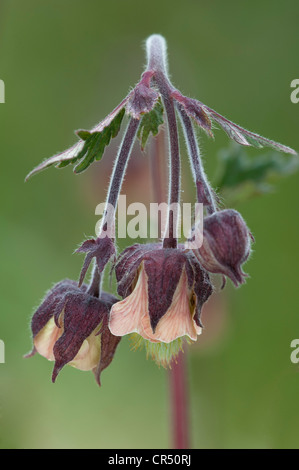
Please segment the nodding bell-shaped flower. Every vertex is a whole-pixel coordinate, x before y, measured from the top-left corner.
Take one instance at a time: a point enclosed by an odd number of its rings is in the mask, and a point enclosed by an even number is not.
[[[237,211],[230,209],[226,209],[212,214],[204,219],[203,234],[203,242],[201,247],[195,252],[200,262],[205,269],[212,273],[219,273],[229,277],[233,282],[237,286],[245,282],[244,277],[248,276],[241,269],[242,264],[248,259],[251,247],[251,240],[254,240],[245,222],[241,216]]]
[[[166,249],[157,244],[140,245],[136,244],[126,249],[120,256],[115,267],[118,284],[118,293],[125,299],[113,305],[110,314],[109,327],[112,334],[118,336],[136,333],[147,342],[147,350],[159,364],[166,365],[170,362],[172,354],[164,348],[162,358],[155,346],[153,350],[148,349],[153,343],[165,343],[173,346],[173,342],[181,338],[188,338],[194,342],[202,331],[200,319],[201,308],[212,292],[212,287],[207,273],[201,267],[198,261],[191,251],[180,247],[176,249]],[[174,355],[179,352],[173,347]]]
[[[42,303],[33,316],[31,323],[34,347],[32,352],[26,356],[31,358],[36,352],[51,361],[55,361],[52,379],[53,383],[64,365],[68,364],[83,371],[92,370],[99,385],[101,371],[111,363],[117,346],[121,338],[112,335],[108,327],[108,319],[110,308],[118,300],[113,296],[103,292],[100,299],[88,294],[86,284],[79,288],[76,282],[68,280],[64,280],[55,285],[47,294]]]

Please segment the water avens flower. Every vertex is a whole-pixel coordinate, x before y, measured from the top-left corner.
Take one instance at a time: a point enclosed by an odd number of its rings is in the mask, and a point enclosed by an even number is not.
[[[241,266],[248,259],[253,238],[245,222],[240,214],[236,211],[231,209],[227,209],[215,213],[204,218],[203,239],[202,246],[195,252],[202,266],[209,272],[222,274],[229,277],[233,281],[236,286],[245,282],[244,279],[247,275],[242,271]]]
[[[100,300],[88,293],[88,287],[84,284],[80,289],[75,281],[65,280],[55,285],[47,294],[45,298],[34,314],[31,323],[33,338],[33,350],[28,357],[38,353],[50,361],[55,361],[52,377],[54,383],[60,370],[67,364],[84,371],[92,370],[99,385],[101,371],[107,367],[113,358],[116,348],[121,338],[113,336],[107,326],[110,307],[118,300],[110,294],[102,292]]]
[[[201,308],[212,293],[212,287],[207,272],[201,266],[192,251],[179,247],[175,249],[163,249],[160,244],[151,244],[141,245],[137,244],[126,249],[120,256],[115,268],[116,276],[118,283],[118,293],[125,299],[114,304],[110,312],[109,327],[112,334],[118,336],[136,333],[150,342],[168,344],[180,338],[188,337],[191,341],[196,341],[198,335],[202,332],[200,317]]]

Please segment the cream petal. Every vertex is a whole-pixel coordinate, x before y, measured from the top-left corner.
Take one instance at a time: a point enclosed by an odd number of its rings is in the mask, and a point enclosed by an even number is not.
[[[69,364],[74,367],[83,371],[91,370],[96,367],[100,359],[101,355],[101,335],[96,336],[96,332],[93,332],[88,338],[84,340],[82,344],[80,349],[75,357]]]
[[[63,333],[63,329],[56,326],[53,316],[40,332],[35,336],[34,341],[34,345],[38,353],[49,360],[54,362],[53,348],[56,341],[60,338]]]
[[[169,309],[159,322],[154,335],[150,323],[150,319],[148,311],[148,278],[142,263],[136,285],[132,293],[123,300],[114,304],[110,313],[109,327],[112,334],[116,336],[122,336],[132,333],[138,333],[145,339],[155,342],[162,342],[169,343],[180,337],[187,336],[194,341],[197,339],[197,335],[201,334],[202,328],[198,327],[193,319],[193,313],[190,309],[190,292],[185,267],[183,270]]]
[[[148,315],[143,319],[142,323],[145,335],[149,337],[150,341],[157,341],[169,343],[180,337],[187,336],[193,341],[197,341],[197,335],[201,334],[202,328],[198,327],[193,319],[194,311],[190,312],[190,291],[188,287],[188,282],[186,272],[184,267],[181,275],[180,280],[175,291],[172,302],[168,310],[158,323],[155,334],[153,334],[150,324],[150,320]]]
[[[142,319],[146,316],[148,316],[148,280],[142,262],[137,282],[133,292],[127,297],[125,299],[114,304],[110,312],[109,327],[112,334],[116,336],[122,336],[131,333],[138,333],[142,335],[143,328],[142,325]]]

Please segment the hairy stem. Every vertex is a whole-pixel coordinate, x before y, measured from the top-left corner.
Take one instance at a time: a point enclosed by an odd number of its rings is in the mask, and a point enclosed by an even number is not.
[[[165,167],[164,163],[165,143],[165,135],[162,129],[155,138],[153,138],[151,143],[150,168],[150,172],[152,187],[152,202],[159,204],[166,201],[165,189]],[[165,222],[161,213],[161,217],[158,218],[158,226],[157,230],[159,239],[162,235],[162,228]]]
[[[99,270],[96,264],[97,263],[94,263],[92,276],[87,292],[90,295],[96,297],[100,297],[100,290],[101,276]]]
[[[102,231],[107,232],[107,228],[108,226],[110,237],[115,238],[111,236],[114,232],[115,224],[115,215],[118,199],[128,163],[140,121],[137,119],[131,118],[126,131],[116,159],[110,180],[101,227],[100,230],[100,235]]]
[[[107,196],[107,200],[106,204],[111,204],[116,210],[117,202],[126,170],[129,159],[140,121],[137,119],[131,118],[129,123],[117,156],[111,177]]]
[[[168,73],[167,54],[167,47],[165,39],[160,35],[150,35],[146,42],[147,57],[148,61],[147,67],[147,71],[150,70],[156,72],[162,72],[166,77]]]
[[[175,110],[172,98],[168,97],[163,97],[163,101],[167,115],[169,138],[170,151],[169,168],[169,198],[168,196],[169,205],[168,212],[169,210],[168,221],[167,234],[163,242],[164,248],[177,248],[178,218],[178,213],[176,209],[180,201],[180,159],[178,135]]]
[[[177,210],[180,200],[180,159],[178,133],[177,126],[175,109],[173,99],[171,95],[174,89],[167,76],[167,68],[166,43],[163,37],[159,35],[153,35],[148,38],[147,43],[148,66],[147,71],[152,71],[154,79],[161,94],[167,117],[169,138],[170,155],[169,162],[169,196],[168,223],[165,237],[163,243],[163,248],[177,248],[178,221],[179,223]]]
[[[115,235],[114,233],[115,227],[115,213],[119,196],[121,189],[127,166],[135,139],[139,124],[139,120],[137,119],[131,118],[126,131],[115,162],[111,177],[104,210],[99,238],[102,232],[106,232],[108,237],[109,236],[114,239]],[[101,274],[95,264],[93,271],[92,278],[89,287],[88,292],[92,295],[100,297],[101,293]]]
[[[181,106],[178,106],[179,113],[181,118],[182,125],[184,132],[191,167],[194,179],[197,189],[197,199],[199,203],[203,203],[207,208],[208,214],[214,213],[217,209],[217,208],[213,192],[209,184],[206,176],[204,170],[201,160],[199,147],[197,141],[191,120]]]

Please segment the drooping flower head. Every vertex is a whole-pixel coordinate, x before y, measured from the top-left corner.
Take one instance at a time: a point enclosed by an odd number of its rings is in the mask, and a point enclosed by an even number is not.
[[[113,305],[110,314],[109,327],[112,334],[118,336],[136,333],[150,343],[161,343],[170,344],[179,339],[186,337],[195,342],[202,330],[200,315],[202,306],[207,300],[213,291],[207,272],[203,269],[191,250],[186,250],[182,247],[175,249],[163,249],[160,244],[140,245],[136,244],[126,249],[120,256],[115,268],[118,285],[118,293],[125,299]],[[165,360],[164,355],[160,360],[156,357],[157,361],[161,363]]]
[[[38,308],[33,316],[31,324],[34,349],[27,357],[38,353],[51,361],[55,361],[52,379],[53,383],[61,369],[67,364],[84,371],[92,370],[99,385],[101,372],[109,365],[113,358],[117,346],[121,338],[112,335],[107,325],[110,307],[118,300],[113,296],[103,292],[100,299],[88,294],[86,284],[79,289],[76,282],[68,280],[64,280],[55,285],[48,293],[42,303]]]
[[[203,242],[201,247],[195,252],[200,262],[205,269],[212,273],[219,273],[229,277],[233,281],[236,286],[243,283],[246,275],[241,268],[242,264],[248,259],[250,253],[252,236],[244,220],[238,212],[231,209],[226,209],[215,213],[209,216],[204,219],[203,236]]]

